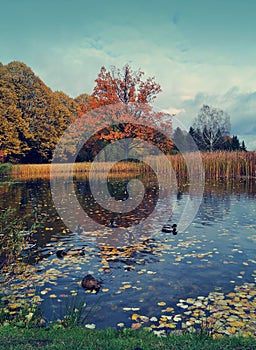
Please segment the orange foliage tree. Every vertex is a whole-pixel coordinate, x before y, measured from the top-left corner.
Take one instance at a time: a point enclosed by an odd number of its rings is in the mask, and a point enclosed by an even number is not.
[[[122,69],[113,66],[109,71],[104,67],[102,67],[95,82],[96,82],[93,92],[90,98],[82,99],[79,108],[78,113],[81,122],[79,129],[84,128],[88,131],[92,131],[92,136],[86,145],[96,152],[108,144],[123,139],[129,139],[138,140],[138,143],[134,142],[127,142],[123,144],[125,157],[127,159],[131,150],[138,145],[139,146],[141,140],[153,143],[160,149],[165,152],[170,151],[173,147],[173,142],[160,131],[168,130],[168,134],[171,135],[171,122],[167,115],[161,112],[155,112],[150,104],[156,97],[161,90],[160,84],[156,83],[153,77],[143,80],[144,73],[140,70],[134,72],[127,63]],[[95,134],[94,130],[99,130]]]

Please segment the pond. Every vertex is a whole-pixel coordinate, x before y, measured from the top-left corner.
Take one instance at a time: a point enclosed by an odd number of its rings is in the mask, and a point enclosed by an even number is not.
[[[74,188],[80,204],[97,225],[84,224],[81,218],[72,212],[73,219],[77,224],[77,230],[72,231],[65,225],[53,203],[49,181],[40,179],[28,181],[1,183],[1,210],[12,206],[20,217],[30,217],[36,208],[43,225],[35,233],[36,246],[31,250],[25,251],[28,256],[28,264],[26,272],[1,291],[3,301],[15,312],[14,304],[20,304],[25,295],[38,302],[47,321],[55,320],[62,317],[67,307],[73,302],[79,301],[83,302],[83,315],[86,316],[85,323],[88,328],[123,327],[149,327],[156,332],[194,328],[204,326],[213,328],[216,333],[235,334],[241,332],[254,335],[256,327],[255,311],[256,307],[256,249],[256,180],[227,181],[216,183],[206,183],[201,203],[197,212],[185,230],[176,234],[162,232],[161,227],[166,220],[172,224],[180,222],[188,201],[196,200],[196,192],[192,199],[188,184],[179,184],[177,191],[171,190],[171,186],[166,190],[163,198],[158,199],[158,211],[145,226],[127,224],[128,216],[124,222],[117,214],[114,219],[118,227],[109,225],[113,216],[106,210],[102,210],[93,199],[86,179],[78,178],[74,182]],[[147,178],[143,209],[132,212],[131,221],[138,223],[151,213],[157,193],[155,179],[151,180]],[[110,192],[119,202],[127,199],[126,187],[128,180],[117,179],[110,181]],[[88,292],[81,287],[82,278],[90,273],[103,284],[98,293]],[[59,259],[56,254],[58,250],[80,246],[86,254],[82,256],[65,256]],[[162,218],[159,213],[165,213]]]

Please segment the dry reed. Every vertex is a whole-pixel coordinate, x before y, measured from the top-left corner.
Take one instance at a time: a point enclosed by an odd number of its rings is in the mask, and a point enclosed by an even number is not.
[[[256,178],[256,151],[250,152],[222,152],[200,153],[204,170],[205,178],[214,180],[223,179],[231,179]],[[55,164],[51,173],[51,164],[35,164],[13,165],[11,175],[15,178],[25,179],[36,178],[48,178],[52,175],[57,177],[66,175],[67,171],[72,173],[75,177],[88,176],[92,163],[76,163],[74,165],[62,163],[64,164]],[[113,162],[103,162],[97,163],[93,162],[93,171],[97,177],[111,170],[108,176],[113,177],[117,177],[130,176],[135,174],[148,173],[148,168],[141,163],[131,162],[121,162],[117,164]],[[188,168],[186,160],[180,153],[176,155],[168,156],[177,178],[189,178]],[[185,155],[189,161],[190,167],[192,167],[194,173],[200,174],[202,171],[201,163],[198,161],[199,157],[198,153],[189,153]],[[169,171],[165,161],[163,161],[163,157],[159,156],[150,158],[154,168],[161,173],[166,173]],[[147,163],[147,157],[144,162]]]

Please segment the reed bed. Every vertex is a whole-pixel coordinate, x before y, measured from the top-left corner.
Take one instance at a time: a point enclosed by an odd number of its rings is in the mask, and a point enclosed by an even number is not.
[[[256,178],[256,151],[251,152],[225,152],[203,153],[202,158],[205,170],[205,177],[211,179],[229,179]]]
[[[202,175],[202,171],[206,179],[218,180],[221,179],[231,179],[256,178],[256,151],[250,152],[223,152],[201,153],[187,153],[184,158],[182,154],[167,156],[170,162],[173,170],[177,177],[183,179],[189,178],[189,169],[195,174]],[[54,164],[51,173],[51,164],[36,164],[14,165],[11,172],[12,177],[22,179],[44,178],[48,179],[52,176],[60,177],[69,174],[79,177],[88,176],[90,171],[97,176],[108,173],[108,177],[122,177],[131,176],[142,173],[147,174],[150,168],[146,166],[147,163],[151,164],[151,168],[156,169],[158,173],[165,173],[169,172],[168,162],[161,156],[145,158],[144,162],[120,162],[115,164],[114,162],[82,163],[68,164],[69,163]]]
[[[81,163],[77,163],[71,164],[72,163],[52,164],[33,164],[15,165],[12,167],[11,176],[14,178],[24,179],[43,178],[48,179],[51,177],[49,176],[56,177],[72,176],[79,177],[84,177],[89,176],[89,172],[92,171],[95,176],[99,176],[108,173],[108,177],[114,177],[131,176],[134,174],[140,174],[142,170],[144,173],[143,165],[138,165],[137,163],[133,163],[123,162],[116,164],[113,162],[105,162],[93,163],[93,169],[92,167],[92,163],[86,162]]]

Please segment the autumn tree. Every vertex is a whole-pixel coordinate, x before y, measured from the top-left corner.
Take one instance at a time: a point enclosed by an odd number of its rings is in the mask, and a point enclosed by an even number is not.
[[[60,136],[71,122],[76,118],[77,110],[77,103],[62,92],[53,92],[34,74],[32,70],[23,63],[19,62],[12,62],[5,66],[0,65],[0,93],[1,97],[0,108],[0,119],[1,123],[0,138],[0,150],[5,151],[7,161],[35,162],[38,163],[47,162],[51,160],[53,150]]]
[[[1,64],[0,65],[0,126],[1,124],[0,133],[0,150],[4,157],[4,159],[13,160],[15,155],[17,157],[25,156],[26,152],[30,150],[27,140],[29,133],[29,126],[27,121],[23,119],[22,113],[17,107],[18,102],[18,98],[14,90],[14,86],[11,81],[9,73],[7,67]]]
[[[89,116],[84,120],[88,128],[95,129],[99,126],[104,126],[104,120],[111,121],[112,125],[97,135],[97,140],[102,142],[102,146],[114,141],[127,138],[138,139],[138,146],[141,139],[157,143],[161,149],[167,151],[172,147],[173,143],[166,138],[159,138],[161,134],[157,134],[156,128],[148,128],[144,125],[139,125],[143,118],[154,121],[155,125],[164,129],[163,113],[154,113],[150,104],[156,97],[161,90],[160,85],[156,83],[153,77],[143,80],[144,73],[140,70],[134,72],[127,63],[123,68],[112,67],[109,71],[103,66],[95,81],[96,83],[90,100],[80,104],[80,117],[83,113]],[[127,158],[132,149],[136,147],[136,143],[127,141],[124,145],[124,149],[125,157]],[[99,113],[92,113],[96,108]],[[169,122],[168,128],[172,127]]]

